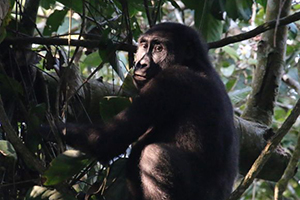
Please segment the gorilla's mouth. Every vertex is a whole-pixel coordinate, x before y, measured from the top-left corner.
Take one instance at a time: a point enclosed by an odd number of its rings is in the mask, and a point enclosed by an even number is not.
[[[139,74],[134,74],[134,79],[138,81],[146,81],[147,79],[147,77]]]

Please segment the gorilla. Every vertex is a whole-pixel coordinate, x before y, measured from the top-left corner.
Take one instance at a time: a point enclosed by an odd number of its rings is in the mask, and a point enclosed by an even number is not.
[[[107,162],[113,158],[125,152],[130,144],[132,148],[127,165],[127,182],[131,200],[223,200],[229,197],[232,189],[238,166],[238,140],[233,121],[233,111],[231,103],[224,86],[209,60],[206,46],[201,40],[199,35],[194,29],[184,25],[175,23],[162,23],[155,26],[140,36],[138,43],[138,49],[136,54],[133,78],[139,92],[132,105],[120,113],[107,123],[95,125],[67,125],[65,138],[67,143],[74,147],[95,157],[101,162]]]

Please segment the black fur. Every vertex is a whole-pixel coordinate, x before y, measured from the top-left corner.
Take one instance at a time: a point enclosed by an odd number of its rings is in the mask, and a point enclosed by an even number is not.
[[[133,144],[132,152],[129,159],[127,172],[128,186],[131,193],[131,199],[140,200],[154,200],[158,199],[177,200],[224,200],[229,196],[237,172],[238,154],[238,141],[233,122],[233,116],[232,107],[222,82],[208,59],[207,50],[197,34],[193,29],[183,25],[172,23],[164,23],[155,26],[140,37],[138,51],[136,57],[135,73],[134,77],[137,86],[140,90],[139,96],[135,99],[130,107],[118,115],[109,123],[95,127],[71,126],[67,127],[67,142],[72,145],[96,157],[101,161],[106,161],[124,152],[130,144]]]

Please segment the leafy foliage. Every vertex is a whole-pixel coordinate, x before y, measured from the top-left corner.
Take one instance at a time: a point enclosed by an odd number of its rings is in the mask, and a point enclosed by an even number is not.
[[[20,139],[33,154],[48,168],[43,175],[43,186],[36,186],[40,177],[32,166],[27,166],[16,152],[11,143],[6,140],[6,133],[0,122],[0,189],[0,199],[74,199],[75,195],[95,199],[106,199],[110,200],[125,199],[127,192],[125,185],[125,166],[130,147],[124,155],[116,158],[107,165],[101,164],[74,150],[67,150],[59,134],[55,134],[55,142],[46,140],[39,133],[40,124],[50,124],[52,130],[57,133],[56,124],[65,120],[84,123],[102,123],[130,105],[130,98],[136,94],[131,78],[131,70],[133,62],[134,45],[140,34],[154,24],[166,21],[174,21],[193,26],[200,31],[207,42],[212,42],[250,30],[264,22],[267,0],[205,0],[201,1],[189,0],[140,1],[136,0],[43,0],[39,1],[29,0],[24,1],[10,0],[11,10],[3,16],[0,9],[0,39],[27,37],[25,30],[33,26],[36,33],[28,37],[39,36],[41,40],[30,47],[21,41],[18,49],[0,42],[0,96],[4,103],[6,113]],[[246,99],[252,89],[254,68],[258,65],[256,60],[258,55],[257,46],[262,36],[259,35],[251,39],[210,50],[213,64],[220,75],[230,96],[237,115],[241,114],[245,108]],[[280,86],[273,117],[272,128],[276,130],[286,118],[299,96],[300,88],[285,80]],[[283,74],[299,84],[299,54],[300,50],[299,21],[289,24],[289,35]],[[273,184],[262,180],[257,180],[241,199],[250,199],[264,200],[273,199]],[[300,195],[300,172],[291,180],[285,195],[287,199],[298,199]],[[300,129],[299,119],[282,143],[286,148],[293,149]],[[36,19],[32,18],[26,23],[27,10],[38,15]],[[62,190],[66,185],[72,187],[71,195]],[[299,4],[294,4],[291,12],[298,12],[300,8]],[[73,39],[82,42],[75,46],[69,45]],[[79,71],[84,78],[78,82]],[[66,41],[63,46],[59,39]],[[69,95],[70,90],[76,94]]]

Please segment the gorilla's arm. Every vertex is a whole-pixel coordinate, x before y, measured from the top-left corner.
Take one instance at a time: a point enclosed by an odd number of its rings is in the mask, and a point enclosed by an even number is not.
[[[97,125],[79,125],[67,124],[66,138],[66,142],[72,146],[89,154],[96,157],[101,161],[107,161],[112,158],[119,155],[125,151],[131,143],[135,142],[141,136],[150,128],[167,120],[174,114],[171,113],[179,111],[178,105],[182,104],[186,95],[182,94],[183,90],[186,91],[189,84],[177,77],[172,75],[174,72],[174,68],[161,73],[162,77],[159,76],[153,79],[141,89],[139,96],[133,102],[131,106],[117,115],[111,122],[96,126]],[[188,76],[191,72],[187,69],[181,69],[182,72],[176,72],[182,75],[182,73]]]

